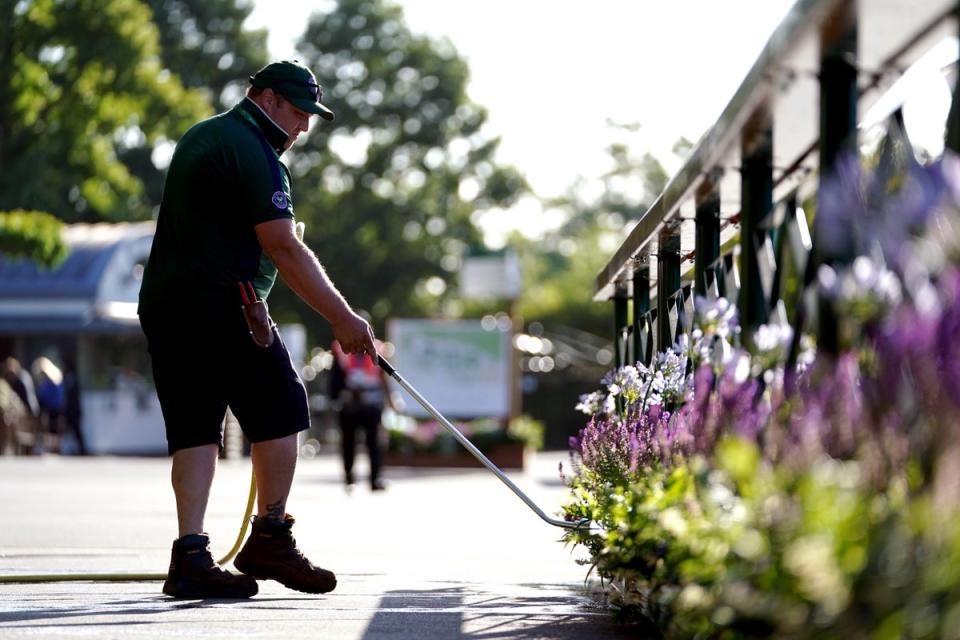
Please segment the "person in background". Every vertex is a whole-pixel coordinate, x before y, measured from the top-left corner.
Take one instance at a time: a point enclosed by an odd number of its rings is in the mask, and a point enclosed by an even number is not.
[[[34,382],[29,371],[23,368],[19,361],[11,355],[0,364],[0,374],[20,399],[30,414],[35,417],[39,414],[39,404],[36,393]]]
[[[87,455],[87,450],[81,426],[82,414],[79,382],[75,363],[68,359],[64,368],[63,386],[64,394],[64,407],[63,411],[64,419],[65,434],[72,434],[76,439],[78,455]]]
[[[14,406],[8,407],[9,414],[0,416],[2,444],[0,442],[0,452],[5,453],[9,451],[16,453],[40,453],[41,434],[39,424],[39,406],[32,377],[29,371],[23,368],[17,359],[11,356],[0,361],[0,376],[15,397],[11,399]]]
[[[356,483],[353,471],[356,445],[356,431],[361,430],[364,434],[370,469],[369,483],[371,491],[381,491],[386,488],[380,477],[382,466],[382,453],[380,443],[381,418],[385,405],[394,408],[385,372],[366,354],[346,354],[336,340],[332,346],[334,359],[331,371],[329,395],[338,411],[338,418],[341,431],[341,452],[346,486],[350,489]]]
[[[32,367],[32,371],[36,386],[36,393],[39,406],[40,429],[41,435],[41,448],[47,436],[52,436],[57,450],[63,433],[63,413],[65,400],[62,371],[49,358],[42,356],[34,360]]]

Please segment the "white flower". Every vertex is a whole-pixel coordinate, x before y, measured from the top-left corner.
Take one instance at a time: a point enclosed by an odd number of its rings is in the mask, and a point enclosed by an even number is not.
[[[800,340],[800,349],[797,358],[796,368],[798,374],[802,374],[806,372],[816,359],[816,346],[812,338],[809,335],[803,334]]]
[[[817,279],[819,290],[828,298],[832,300],[841,314],[862,320],[871,320],[879,317],[900,303],[903,297],[903,291],[898,276],[886,268],[882,263],[876,262],[869,257],[860,255],[852,263],[837,270],[822,264],[818,270]],[[923,286],[908,287],[915,300]],[[925,270],[920,280],[924,283],[930,282]],[[906,276],[909,282],[909,267],[914,263],[908,263]]]
[[[643,394],[644,379],[645,375],[641,373],[640,369],[635,366],[629,365],[620,368],[615,371],[610,373],[605,379],[607,390],[610,396],[617,396],[621,398],[628,404],[633,403],[642,398]],[[647,372],[646,367],[642,371]]]
[[[751,364],[749,355],[746,352],[738,351],[733,363],[734,377],[734,381],[738,384],[743,384],[749,377],[751,369]]]
[[[603,413],[609,416],[616,414],[616,405],[614,397],[608,394],[604,400],[602,409]]]
[[[587,415],[591,415],[595,414],[599,411],[603,397],[603,395],[599,390],[588,394],[581,395],[578,403],[574,409]]]
[[[767,324],[759,326],[754,335],[754,345],[759,352],[771,352],[782,350],[790,345],[793,335],[793,330],[789,325],[771,324]]]
[[[725,298],[719,298],[713,301],[700,296],[695,297],[696,323],[702,330],[703,334],[708,337],[715,335],[725,338],[734,333],[737,325],[737,308]]]

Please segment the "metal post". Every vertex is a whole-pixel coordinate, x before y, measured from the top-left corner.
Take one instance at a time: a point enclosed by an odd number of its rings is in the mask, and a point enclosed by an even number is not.
[[[661,352],[671,348],[675,339],[675,332],[671,322],[677,315],[672,307],[677,304],[676,295],[680,292],[681,286],[680,268],[681,264],[680,253],[680,238],[678,232],[674,230],[668,230],[661,233],[659,243],[657,297],[657,320],[658,324],[657,341],[657,349]]]
[[[783,215],[777,230],[775,243],[776,269],[769,298],[770,310],[781,301],[785,278],[791,267],[787,257],[789,252],[795,248],[791,246],[789,237],[792,228],[796,227],[797,194],[795,190],[783,201]],[[799,258],[806,256],[793,256],[793,263]],[[802,246],[798,249],[802,251]]]
[[[508,301],[508,314],[511,321],[510,361],[511,365],[510,388],[510,405],[509,416],[503,427],[505,432],[509,427],[510,421],[517,419],[522,413],[523,394],[522,385],[521,354],[515,343],[516,337],[523,332],[524,326],[518,299],[513,298]]]
[[[713,181],[707,181],[704,189],[698,191],[696,201],[695,272],[694,290],[697,295],[706,296],[712,285],[715,287],[721,276],[718,262],[720,255],[720,195],[719,190]]]
[[[641,362],[648,365],[652,354],[645,348],[646,337],[641,330],[642,326],[647,323],[647,315],[651,307],[650,292],[649,265],[641,264],[635,270],[633,276],[633,359],[634,363]],[[647,334],[651,328],[647,326]]]
[[[614,299],[614,363],[616,368],[620,368],[626,364],[625,343],[624,337],[625,331],[628,325],[627,316],[628,310],[626,290],[622,287],[617,289]]]
[[[819,151],[821,191],[824,181],[830,178],[838,158],[845,152],[856,153],[857,111],[857,59],[858,43],[856,2],[843,2],[821,33],[821,65],[820,132]],[[839,349],[837,330],[837,319],[831,305],[822,299],[818,309],[819,328],[818,333],[818,347],[829,353],[836,353]],[[814,244],[815,253],[807,273],[807,283],[812,282],[819,264],[828,261],[843,264],[853,259],[852,251],[847,251],[845,255],[822,255]]]
[[[767,233],[765,219],[771,214],[773,201],[772,142],[772,125],[769,112],[763,109],[754,117],[754,126],[745,131],[742,145],[741,222],[741,287],[738,303],[741,325],[745,329],[744,338],[749,342],[751,338],[751,330],[765,323],[768,318],[769,307],[761,278],[758,249],[764,245]]]
[[[956,72],[957,77],[954,88],[951,106],[948,117],[945,141],[945,146],[949,149],[955,152],[960,152],[960,68]],[[958,2],[954,10],[956,19],[960,25],[960,2]]]
[[[842,2],[831,20],[826,23],[821,35],[820,108],[820,129],[819,156],[821,181],[830,174],[837,158],[845,149],[855,151],[856,145],[858,90],[857,85],[857,63],[858,43],[856,2]]]

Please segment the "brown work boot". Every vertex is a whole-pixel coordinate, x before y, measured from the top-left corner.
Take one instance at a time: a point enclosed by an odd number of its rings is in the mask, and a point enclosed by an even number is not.
[[[258,592],[257,580],[245,575],[236,575],[222,569],[214,562],[209,549],[209,537],[205,534],[191,534],[174,541],[168,575],[162,589],[163,593],[177,598],[192,599],[217,598],[250,598]]]
[[[333,590],[337,583],[335,575],[329,571],[315,566],[300,552],[292,535],[291,528],[295,521],[291,515],[285,514],[283,521],[255,516],[250,536],[234,561],[234,565],[240,572],[257,579],[273,579],[291,589],[307,593],[325,593]]]

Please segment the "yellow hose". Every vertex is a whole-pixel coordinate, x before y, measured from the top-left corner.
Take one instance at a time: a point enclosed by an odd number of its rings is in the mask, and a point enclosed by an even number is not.
[[[167,573],[70,573],[66,574],[48,574],[0,575],[0,583],[33,583],[83,581],[122,582],[157,581],[166,579]],[[252,472],[248,499],[246,509],[236,541],[231,549],[217,563],[221,565],[226,564],[237,554],[245,538],[247,530],[250,524],[250,517],[253,513],[257,489],[255,473]]]
[[[221,565],[225,564],[231,560],[239,551],[244,541],[248,529],[250,525],[250,517],[253,513],[257,490],[255,471],[251,470],[250,488],[245,512],[237,538],[233,546],[217,563]]]

